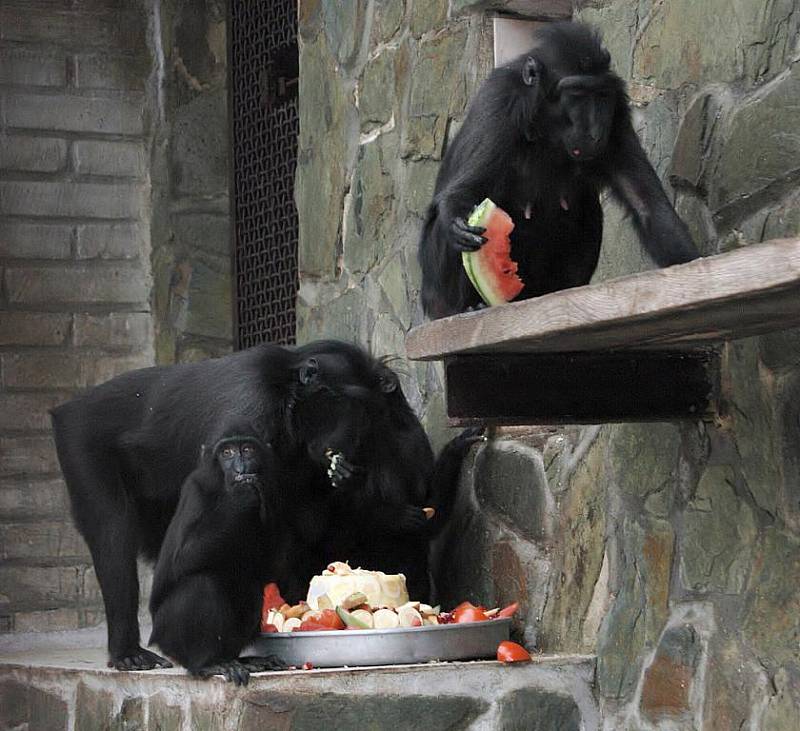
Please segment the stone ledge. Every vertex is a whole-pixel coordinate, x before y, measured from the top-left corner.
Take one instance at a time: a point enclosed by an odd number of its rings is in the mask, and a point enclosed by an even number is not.
[[[46,636],[39,635],[30,649],[21,650],[19,640],[0,657],[0,728],[12,727],[27,722],[34,728],[123,728],[132,723],[148,729],[213,728],[262,728],[343,730],[358,727],[396,730],[421,728],[484,729],[506,728],[549,729],[557,722],[564,729],[598,729],[601,723],[592,689],[595,661],[591,656],[539,656],[531,664],[507,666],[491,661],[293,671],[253,675],[248,688],[237,688],[218,678],[202,681],[189,678],[181,668],[124,674],[105,667],[105,651],[95,647],[47,647]]]

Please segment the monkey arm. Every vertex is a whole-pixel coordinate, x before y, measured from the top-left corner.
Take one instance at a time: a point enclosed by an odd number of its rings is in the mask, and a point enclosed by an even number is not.
[[[668,198],[655,171],[647,158],[630,120],[624,120],[610,168],[610,183],[612,191],[632,215],[636,229],[642,244],[658,265],[667,266],[686,262],[697,258],[699,254],[686,225],[678,216]]]

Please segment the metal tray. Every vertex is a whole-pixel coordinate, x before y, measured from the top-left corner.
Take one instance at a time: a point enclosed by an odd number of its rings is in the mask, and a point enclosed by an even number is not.
[[[300,632],[261,634],[243,651],[241,655],[278,656],[288,665],[301,666],[308,661],[316,667],[365,666],[418,663],[437,661],[495,658],[499,643],[508,639],[511,619],[505,618],[480,622],[406,628]]]

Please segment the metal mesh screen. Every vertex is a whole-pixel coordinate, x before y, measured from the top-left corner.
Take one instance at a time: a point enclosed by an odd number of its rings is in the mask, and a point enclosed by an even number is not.
[[[242,348],[267,341],[291,345],[295,339],[295,302],[298,286],[297,259],[298,223],[293,194],[299,124],[297,92],[297,0],[230,0],[230,85],[233,175],[235,310],[236,346]]]

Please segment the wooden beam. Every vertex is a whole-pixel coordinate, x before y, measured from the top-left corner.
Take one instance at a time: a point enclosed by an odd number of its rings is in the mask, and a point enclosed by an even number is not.
[[[800,325],[800,238],[765,242],[666,269],[658,269],[527,300],[434,321],[410,330],[405,344],[410,359],[425,360],[469,353],[543,353],[665,348],[685,349],[726,339],[734,339]]]
[[[712,418],[718,390],[718,359],[714,352],[671,353],[649,352],[600,354],[590,353],[523,355],[472,355],[456,356],[445,360],[447,412],[454,424],[490,423],[508,425],[525,424],[592,423]]]

